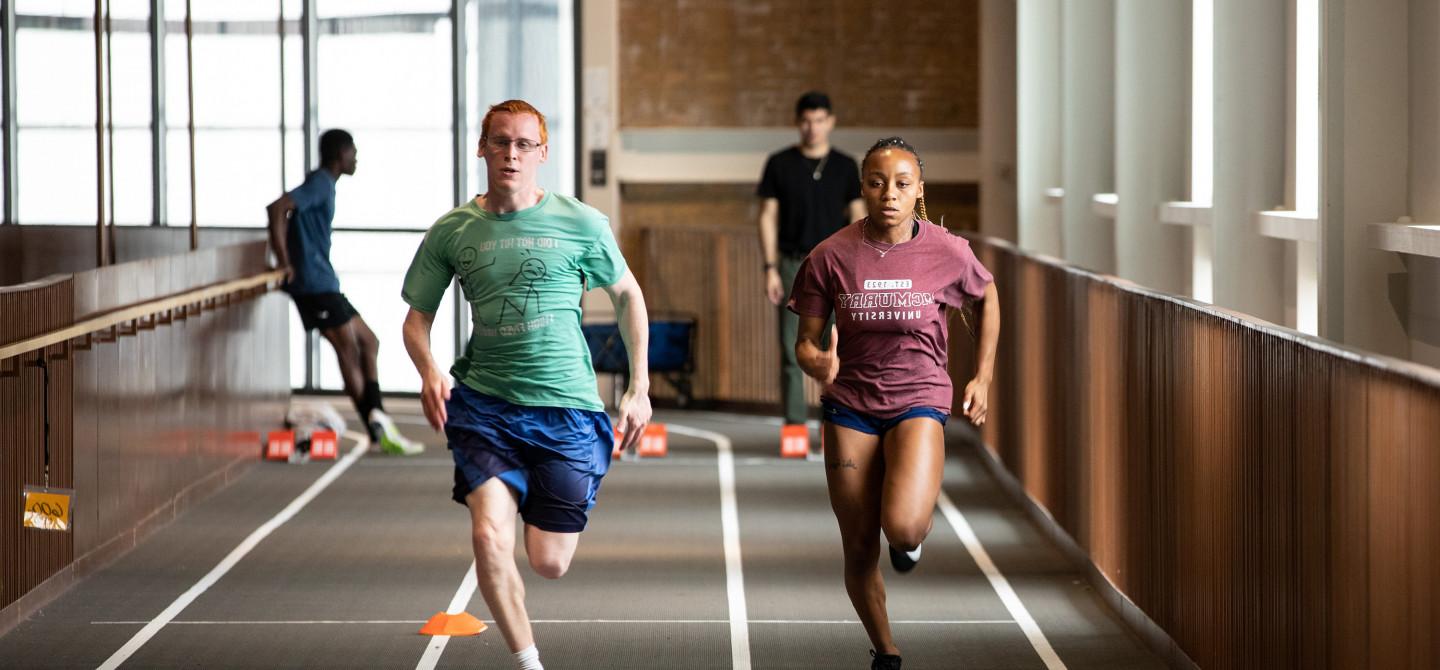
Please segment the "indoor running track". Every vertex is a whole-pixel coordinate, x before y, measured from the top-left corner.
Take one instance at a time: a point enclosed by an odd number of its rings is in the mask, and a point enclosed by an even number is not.
[[[369,452],[350,434],[335,463],[260,464],[0,638],[0,666],[11,668],[512,668],[499,629],[452,639],[417,634],[426,618],[453,605],[489,621],[484,601],[465,578],[472,562],[466,511],[449,499],[453,467],[442,436],[426,427],[413,401],[393,400],[391,409],[407,434],[431,445],[423,457],[397,458]],[[670,425],[668,458],[614,463],[568,575],[554,582],[537,577],[521,562],[537,644],[547,669],[664,668],[668,669],[869,668],[869,643],[843,590],[839,533],[829,507],[821,463],[778,459],[778,422],[766,418],[697,412],[657,412],[656,420]],[[965,430],[951,424],[943,492],[921,564],[911,575],[895,575],[882,553],[892,625],[908,669],[1164,668],[1104,604],[1081,575],[998,487]]]

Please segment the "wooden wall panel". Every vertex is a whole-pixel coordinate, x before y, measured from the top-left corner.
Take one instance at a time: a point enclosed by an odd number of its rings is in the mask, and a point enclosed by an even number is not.
[[[897,5],[856,0],[748,0],[720,3],[679,0],[622,0],[620,4],[620,126],[625,127],[720,127],[783,126],[792,123],[794,102],[802,92],[816,88],[830,94],[843,123],[851,126],[976,128],[979,123],[979,0],[928,0]],[[896,75],[896,46],[904,47],[904,75]]]
[[[1349,351],[1322,341],[1019,252],[1003,242],[976,239],[978,254],[994,270],[1005,316],[992,403],[997,420],[984,434],[1027,491],[1088,554],[1098,569],[1202,668],[1434,668],[1440,661],[1435,632],[1440,579],[1435,568],[1440,539],[1440,380],[1440,371]],[[1007,408],[1022,420],[1006,420]]]
[[[50,486],[72,488],[74,467],[71,449],[71,381],[73,370],[66,346],[59,345],[0,361],[0,608],[27,592],[73,559],[72,537],[68,534],[20,528],[22,486],[44,484],[45,438],[44,411],[49,404]],[[72,305],[72,285],[68,278],[55,279],[0,289],[0,343],[8,343],[48,332],[69,322]],[[49,386],[47,395],[43,372],[35,363],[43,352],[49,372]]]
[[[222,301],[164,323],[122,326],[114,336],[98,337],[89,349],[68,351],[57,345],[50,352],[61,359],[52,363],[52,483],[77,489],[73,535],[24,533],[14,542],[15,523],[0,523],[0,631],[24,614],[17,609],[38,604],[16,600],[51,577],[75,578],[115,557],[191,503],[220,488],[237,467],[254,461],[259,451],[259,433],[280,423],[288,396],[288,302],[280,293],[266,293]],[[221,281],[253,275],[265,269],[265,241],[166,256],[81,273],[43,289],[24,286],[0,290],[0,313],[35,315],[23,328],[12,324],[18,319],[0,318],[0,343],[66,326],[83,317]],[[18,485],[38,481],[39,428],[38,370],[25,366],[18,375],[0,376],[0,504],[3,519],[18,519]],[[63,589],[63,583],[43,593],[49,598]],[[14,369],[14,361],[2,361],[0,369]]]

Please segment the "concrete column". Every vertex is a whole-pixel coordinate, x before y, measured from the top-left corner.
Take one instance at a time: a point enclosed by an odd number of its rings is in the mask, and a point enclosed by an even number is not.
[[[1409,28],[1409,133],[1407,142],[1409,151],[1409,213],[1414,221],[1420,223],[1440,222],[1440,129],[1435,121],[1440,117],[1440,46],[1433,37],[1440,28],[1440,6],[1433,0],[1410,0],[1407,21]],[[1405,258],[1410,276],[1408,297],[1409,309],[1408,329],[1411,359],[1432,366],[1440,366],[1440,258]],[[1387,266],[1394,268],[1388,260],[1382,260]]]
[[[1115,239],[1114,222],[1096,215],[1092,209],[1093,194],[1114,192],[1114,112],[1115,0],[1069,0],[1061,6],[1061,73],[1063,94],[1061,152],[1061,175],[1065,191],[1061,207],[1061,218],[1064,259],[1091,270],[1109,273],[1115,270]]]
[[[1260,236],[1253,213],[1283,205],[1285,193],[1287,82],[1286,3],[1275,0],[1215,0],[1215,173],[1212,218],[1214,285],[1214,304],[1283,325],[1285,317],[1285,259],[1282,241]]]
[[[1015,171],[1016,158],[1017,42],[1017,10],[1014,0],[981,0],[981,98],[980,147],[982,171],[980,179],[981,233],[1013,241],[1017,240],[1016,178]]]
[[[1360,348],[1403,358],[1410,357],[1411,345],[1404,321],[1414,288],[1407,289],[1404,264],[1398,254],[1371,249],[1367,223],[1393,221],[1409,213],[1412,170],[1425,171],[1413,162],[1423,155],[1423,126],[1434,119],[1411,118],[1412,113],[1425,113],[1421,107],[1410,109],[1412,92],[1431,87],[1435,70],[1411,72],[1411,55],[1426,53],[1431,37],[1422,24],[1435,25],[1430,1],[1410,3],[1405,0],[1324,0],[1321,13],[1322,53],[1321,89],[1322,181],[1320,217],[1320,335]],[[1410,280],[1431,275],[1421,267],[1412,266]],[[1422,144],[1411,144],[1412,130]]]
[[[1186,194],[1190,74],[1189,68],[1190,18],[1187,3],[1140,0],[1118,0],[1116,5],[1115,94],[1115,180],[1119,200],[1116,219],[1116,269],[1119,276],[1156,289],[1179,294],[1190,293],[1189,230],[1157,221],[1157,206],[1164,201],[1183,200]]]
[[[1044,192],[1048,188],[1061,186],[1060,155],[1061,110],[1062,106],[1060,71],[1060,0],[1019,0],[1017,7],[1017,131],[1016,144],[1018,157],[1017,176],[1018,242],[1023,249],[1058,257],[1063,255],[1058,204],[1047,201]]]
[[[619,185],[614,170],[619,147],[618,119],[619,103],[618,73],[620,62],[618,51],[619,37],[619,0],[591,0],[575,3],[575,11],[579,12],[581,37],[580,71],[582,118],[576,120],[583,148],[581,156],[581,183],[576,186],[582,200],[608,216],[616,236],[620,237],[621,217],[621,202]],[[613,305],[601,289],[593,289],[582,297],[582,307],[588,315],[598,318],[614,315]],[[603,152],[606,158],[604,185],[592,184],[592,154],[597,151]],[[600,382],[602,399],[610,397],[608,386],[612,381],[607,374]]]

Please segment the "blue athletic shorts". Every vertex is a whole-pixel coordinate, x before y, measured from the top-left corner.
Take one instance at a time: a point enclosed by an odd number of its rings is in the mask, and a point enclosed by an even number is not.
[[[589,510],[594,506],[602,478],[609,469],[614,437],[609,417],[603,412],[567,408],[519,406],[456,383],[448,400],[445,430],[455,465],[453,499],[464,505],[466,496],[492,477],[498,477],[518,493],[520,512],[525,523],[550,532],[581,532],[586,526]]]
[[[948,419],[948,414],[932,407],[912,407],[893,417],[882,418],[854,410],[843,405],[822,399],[823,412],[825,421],[861,432],[873,435],[881,436],[903,421],[918,417],[926,417],[934,419],[944,426]]]

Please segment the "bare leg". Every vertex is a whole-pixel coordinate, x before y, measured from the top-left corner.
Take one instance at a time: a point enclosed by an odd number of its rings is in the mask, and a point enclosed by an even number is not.
[[[349,321],[354,330],[359,354],[359,360],[364,381],[369,382],[374,382],[378,381],[377,363],[379,342],[377,337],[361,316],[358,314]]]
[[[492,477],[466,497],[472,520],[472,541],[476,564],[478,586],[487,605],[511,651],[515,652],[533,645],[533,635],[524,602],[525,587],[515,562],[514,552],[516,519],[518,505],[514,492],[499,477]]]
[[[566,533],[546,531],[530,525],[525,525],[525,543],[530,565],[537,574],[547,579],[559,579],[567,572],[578,543],[579,533]]]
[[[360,320],[358,316],[340,326],[322,330],[322,334],[333,346],[342,378],[345,392],[355,406],[363,426],[368,420],[363,397],[365,382],[358,339],[353,325]]]
[[[903,421],[886,433],[883,444],[885,467],[883,492],[881,502],[881,525],[888,542],[897,549],[911,552],[927,537],[933,524],[934,512],[943,474],[944,454],[943,426],[933,419],[921,417]]]
[[[827,480],[832,508],[839,523],[844,553],[844,576],[847,593],[877,653],[899,654],[890,631],[883,578],[878,566],[881,512],[881,495],[885,471],[885,465],[878,437],[825,422],[822,428],[825,432]]]

